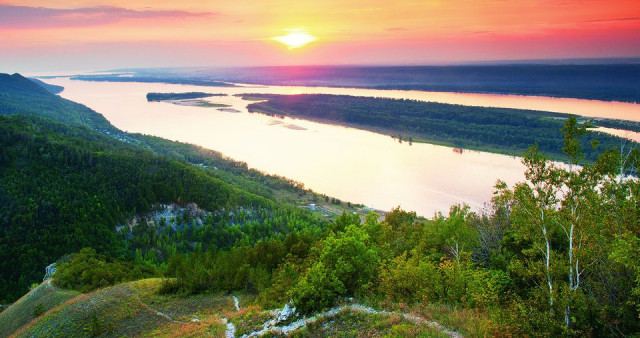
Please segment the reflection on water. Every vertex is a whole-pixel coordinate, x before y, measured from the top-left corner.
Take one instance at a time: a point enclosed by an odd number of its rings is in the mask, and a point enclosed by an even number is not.
[[[631,131],[611,128],[603,127],[596,127],[598,128],[593,128],[592,130],[609,134],[623,138],[631,140],[636,142],[640,142],[640,133]]]
[[[306,187],[327,195],[385,210],[398,206],[429,217],[436,211],[446,212],[454,203],[466,203],[477,209],[490,199],[496,179],[501,179],[511,184],[523,179],[524,168],[519,159],[507,156],[473,151],[456,152],[451,148],[426,144],[401,144],[389,137],[361,130],[286,118],[282,119],[247,112],[246,107],[249,102],[231,95],[241,93],[325,93],[418,99],[417,97],[429,98],[432,93],[399,91],[303,87],[209,87],[145,83],[88,82],[58,78],[46,82],[64,86],[61,96],[86,105],[102,114],[115,126],[126,131],[143,133],[200,145],[207,148],[217,150],[230,157],[245,162],[251,167],[270,173],[278,174],[304,183]],[[146,101],[147,92],[184,92],[201,91],[232,94],[228,96],[207,98],[210,102],[230,105],[236,112]],[[458,96],[480,96],[487,99],[501,95],[439,93],[454,100]]]

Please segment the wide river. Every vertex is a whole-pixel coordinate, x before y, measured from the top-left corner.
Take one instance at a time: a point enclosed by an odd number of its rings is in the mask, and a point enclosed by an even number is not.
[[[81,103],[104,115],[113,125],[125,131],[142,133],[195,144],[218,151],[229,157],[246,162],[250,167],[296,180],[317,192],[386,211],[397,206],[429,217],[438,211],[446,213],[452,204],[465,203],[477,210],[490,200],[496,180],[501,179],[511,185],[524,179],[524,168],[519,158],[474,151],[458,152],[451,148],[427,144],[401,144],[387,136],[356,129],[286,118],[282,119],[246,112],[248,102],[230,95],[243,93],[271,93],[282,94],[321,93],[411,99],[469,105],[533,109],[578,114],[594,117],[609,117],[640,121],[640,108],[638,104],[571,99],[484,94],[438,93],[390,90],[373,90],[345,88],[268,86],[216,87],[145,83],[103,82],[76,81],[65,77],[44,80],[65,87],[62,97]],[[146,102],[147,92],[186,92],[190,91],[230,94],[229,96],[207,98],[211,102],[229,105],[238,112],[157,102]]]

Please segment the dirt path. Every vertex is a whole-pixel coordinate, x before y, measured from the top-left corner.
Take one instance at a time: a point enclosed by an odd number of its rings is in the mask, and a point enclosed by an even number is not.
[[[136,298],[143,307],[154,313],[158,316],[162,317],[172,322],[177,323],[185,324],[189,324],[189,322],[180,321],[172,319],[171,317],[157,310],[145,303],[140,299],[138,295],[136,295]]]
[[[223,318],[223,323],[226,324],[227,329],[226,329],[225,333],[225,337],[228,338],[235,338],[235,334],[236,330],[235,326],[233,323],[229,322],[227,318]],[[236,311],[240,310],[238,298],[236,296],[232,296],[233,300],[234,300],[234,304]]]
[[[289,318],[285,315],[283,320],[271,320],[263,324],[263,328],[258,331],[254,331],[242,337],[257,337],[262,336],[268,333],[288,335],[293,332],[303,328],[321,319],[330,318],[334,317],[339,313],[343,311],[364,312],[362,313],[373,314],[398,315],[417,324],[425,323],[431,327],[437,329],[453,338],[462,338],[463,336],[457,332],[448,329],[435,321],[431,321],[419,316],[402,312],[379,310],[374,309],[370,307],[358,304],[352,304],[335,307],[322,313],[314,315],[310,317],[304,317],[287,325],[277,325],[281,322]]]

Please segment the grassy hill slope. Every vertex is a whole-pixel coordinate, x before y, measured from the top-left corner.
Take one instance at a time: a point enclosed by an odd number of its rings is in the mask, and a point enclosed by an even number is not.
[[[0,313],[0,337],[5,337],[14,332],[20,328],[46,312],[71,299],[76,297],[81,294],[77,291],[67,290],[61,290],[52,285],[51,280],[47,280],[31,290],[6,310]]]
[[[118,285],[75,297],[50,310],[14,332],[16,337],[73,336],[93,336],[97,335],[114,336],[138,336],[144,334],[168,334],[179,335],[189,333],[196,336],[208,333],[220,333],[225,331],[220,315],[233,310],[233,300],[225,295],[215,295],[183,297],[160,296],[156,294],[161,285],[161,279],[148,279]],[[0,323],[6,322],[7,318],[3,312],[0,316]],[[11,307],[24,307],[18,302]]]
[[[227,323],[233,323],[236,336],[261,331],[265,324],[278,316],[278,310],[263,311],[260,307],[251,304],[251,297],[241,297],[237,309],[234,304],[234,297],[222,294],[192,295],[188,296],[164,295],[159,293],[163,280],[155,278],[126,283],[101,289],[85,294],[55,288],[47,280],[0,315],[0,335],[17,337],[80,336],[105,336],[109,337],[132,336],[180,336],[195,337],[206,336],[223,337],[228,329]],[[320,313],[313,317],[293,317],[267,330],[275,334],[287,333],[294,336],[305,337],[347,336],[362,337],[383,335],[388,336],[454,337],[458,334],[448,330],[417,313],[380,311],[358,305]],[[46,304],[45,312],[34,317],[30,310],[38,303]],[[298,321],[308,322],[293,329],[284,328]],[[467,314],[467,322],[477,324],[482,322],[481,318],[470,319]]]

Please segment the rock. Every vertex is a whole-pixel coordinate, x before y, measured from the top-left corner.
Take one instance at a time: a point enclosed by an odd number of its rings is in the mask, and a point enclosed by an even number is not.
[[[288,302],[280,312],[280,313],[275,321],[279,323],[285,321],[295,314],[296,310],[296,309],[292,302]]]
[[[43,281],[47,280],[52,278],[52,277],[56,272],[56,263],[52,263],[45,268],[45,275],[43,279]]]

